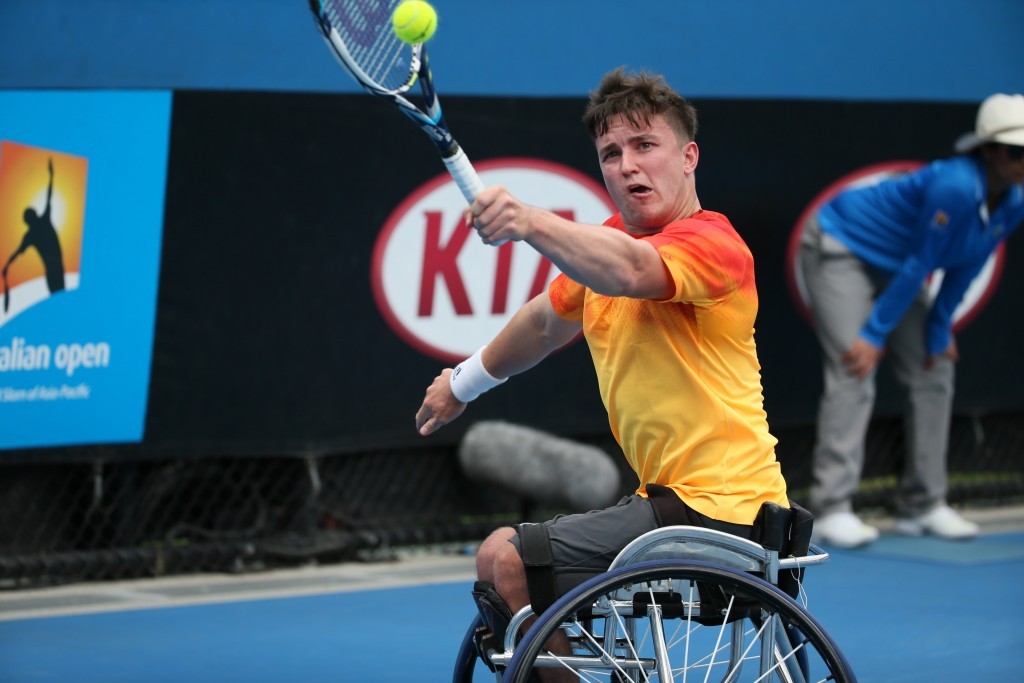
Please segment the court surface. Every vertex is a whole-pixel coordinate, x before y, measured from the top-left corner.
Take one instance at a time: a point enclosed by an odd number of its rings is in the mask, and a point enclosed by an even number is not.
[[[450,680],[453,658],[474,610],[469,597],[474,567],[471,555],[408,553],[396,561],[351,564],[235,576],[207,575],[0,593],[0,683],[180,682],[213,683],[236,681],[377,682]],[[835,550],[828,564],[808,570],[809,609],[840,644],[861,681],[1024,681],[1024,516],[985,525],[986,535],[972,542],[956,543],[884,535],[875,546],[860,551]]]

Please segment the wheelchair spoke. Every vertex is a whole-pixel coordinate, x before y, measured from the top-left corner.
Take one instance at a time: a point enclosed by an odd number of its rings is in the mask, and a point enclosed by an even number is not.
[[[640,657],[638,651],[642,649],[647,637],[646,633],[640,644],[635,643],[629,636],[629,632],[626,624],[620,612],[616,608],[614,612],[616,623],[611,627],[620,629],[625,636],[625,641],[627,642],[633,661],[640,662]],[[639,671],[643,678],[644,683],[649,683],[649,678],[644,668],[639,668]],[[619,670],[622,675],[630,676],[626,672]],[[630,678],[631,683],[640,683],[634,681]]]
[[[710,654],[711,660],[704,678],[704,683],[708,683],[711,672],[713,670],[716,656],[721,650],[721,644],[722,638],[729,623],[729,617],[732,611],[734,600],[734,596],[730,596],[723,621],[721,625],[717,630],[718,631],[715,643]]]

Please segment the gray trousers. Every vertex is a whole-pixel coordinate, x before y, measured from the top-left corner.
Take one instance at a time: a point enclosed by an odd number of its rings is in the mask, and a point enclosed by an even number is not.
[[[847,373],[840,357],[855,341],[877,298],[888,282],[889,275],[866,264],[849,252],[839,241],[821,231],[814,216],[804,226],[801,245],[800,264],[824,358],[824,387],[819,408],[810,505],[818,515],[852,510],[851,499],[859,485],[864,461],[866,435],[875,400],[875,371],[863,380]],[[954,384],[954,361],[943,356],[927,371],[923,368],[927,358],[925,324],[930,304],[925,286],[888,339],[885,360],[908,395],[904,426],[906,451],[895,502],[897,514],[905,517],[924,513],[945,501],[947,490],[947,454]]]

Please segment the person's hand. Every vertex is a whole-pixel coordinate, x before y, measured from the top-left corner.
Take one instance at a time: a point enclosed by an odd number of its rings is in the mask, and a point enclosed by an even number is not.
[[[494,186],[486,189],[479,194],[464,214],[467,226],[475,228],[485,244],[498,244],[509,240],[519,241],[528,237],[533,225],[533,213],[537,210],[517,200],[502,186]]]
[[[452,369],[446,368],[433,381],[431,385],[427,388],[424,400],[416,414],[416,428],[421,435],[426,436],[431,434],[460,416],[468,405],[458,400],[451,391],[450,380]]]
[[[841,359],[845,366],[848,373],[861,379],[867,377],[877,365],[885,350],[859,337],[843,355]]]
[[[924,368],[926,371],[930,370],[934,365],[936,360],[943,357],[948,358],[954,362],[959,361],[959,355],[955,337],[951,337],[949,345],[940,354],[932,354],[927,357],[924,364]]]

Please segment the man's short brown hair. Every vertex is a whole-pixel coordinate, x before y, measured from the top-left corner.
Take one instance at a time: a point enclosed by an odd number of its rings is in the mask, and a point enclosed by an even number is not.
[[[590,93],[583,120],[592,140],[607,132],[610,121],[615,117],[621,115],[634,126],[649,125],[651,117],[664,114],[681,141],[694,141],[697,130],[697,116],[695,107],[683,97],[669,87],[662,76],[644,72],[628,73],[621,67],[604,76],[597,89]]]

